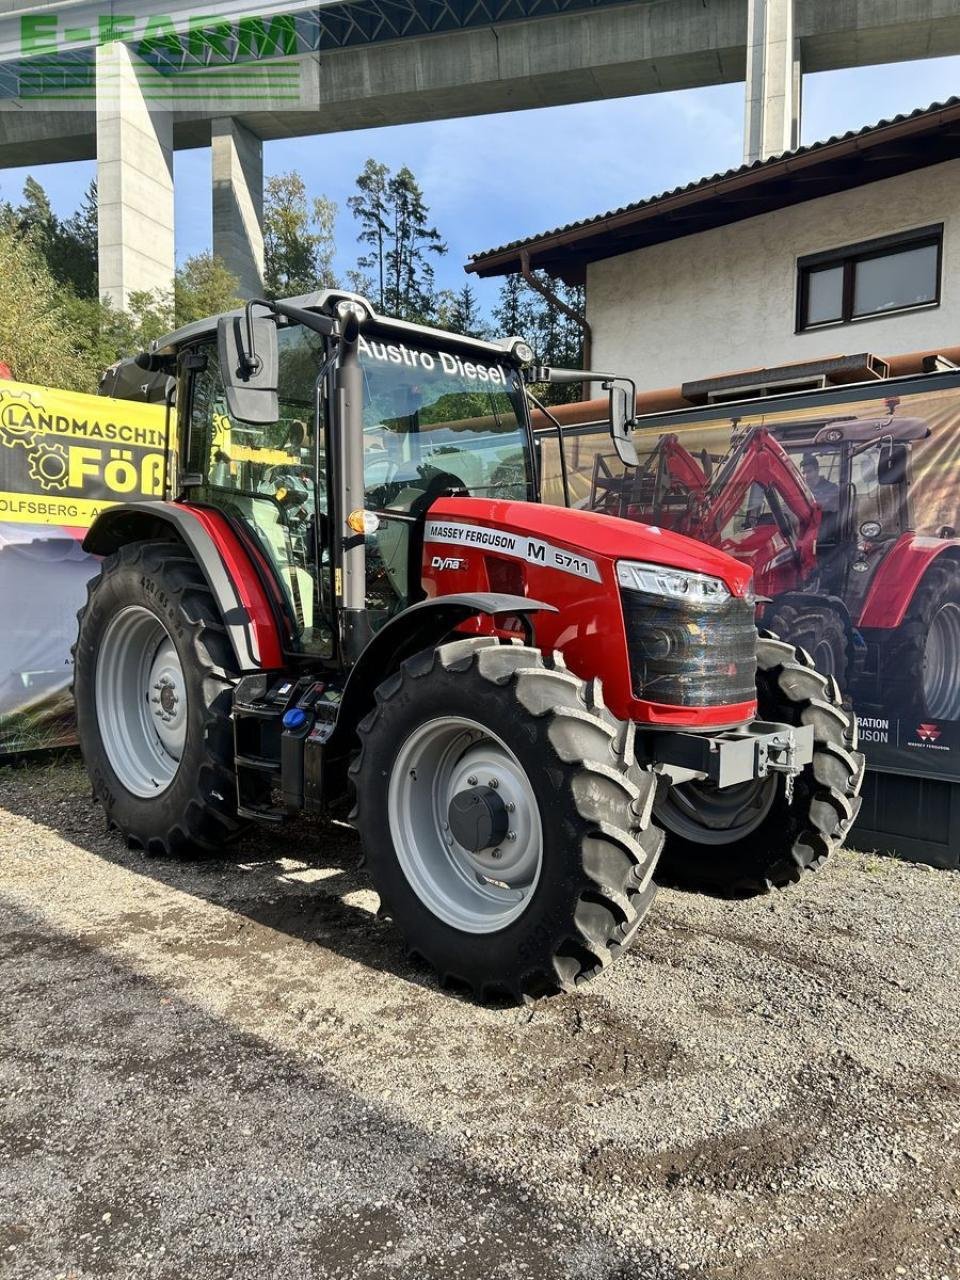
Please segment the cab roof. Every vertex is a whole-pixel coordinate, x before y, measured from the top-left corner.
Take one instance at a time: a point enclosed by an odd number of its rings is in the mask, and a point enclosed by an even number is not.
[[[302,309],[335,316],[337,303],[347,300],[361,304],[368,314],[371,327],[393,333],[399,337],[433,345],[440,341],[500,359],[510,355],[515,344],[523,339],[516,336],[493,340],[482,340],[379,314],[371,302],[361,295],[341,290],[327,289],[293,297],[277,300]],[[181,348],[208,337],[216,332],[220,315],[213,315],[190,323],[151,343],[150,352],[157,355],[175,355]],[[233,317],[243,315],[243,307],[223,314]]]

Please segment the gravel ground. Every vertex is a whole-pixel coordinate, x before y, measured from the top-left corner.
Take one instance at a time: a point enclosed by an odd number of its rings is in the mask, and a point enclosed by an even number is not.
[[[960,875],[848,852],[792,893],[738,904],[663,890],[635,949],[585,992],[523,1008],[482,1008],[438,988],[429,974],[410,966],[390,925],[378,922],[349,829],[306,824],[258,832],[227,859],[184,864],[142,859],[105,832],[76,759],[0,771],[0,1275],[12,1277],[163,1277],[175,1280],[326,1277],[499,1278],[806,1280],[906,1276],[914,1280],[960,1280]]]

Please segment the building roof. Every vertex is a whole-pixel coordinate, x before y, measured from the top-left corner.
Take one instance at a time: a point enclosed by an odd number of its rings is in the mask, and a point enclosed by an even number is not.
[[[727,171],[593,217],[476,254],[465,270],[486,277],[520,272],[522,252],[528,253],[531,267],[564,279],[568,283],[583,283],[586,264],[745,219],[763,213],[960,157],[960,98],[954,96],[947,101]]]

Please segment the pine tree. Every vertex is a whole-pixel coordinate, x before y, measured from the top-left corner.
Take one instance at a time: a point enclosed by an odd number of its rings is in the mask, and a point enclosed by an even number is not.
[[[361,271],[372,273],[373,291],[379,309],[398,318],[428,323],[435,318],[438,299],[431,255],[442,256],[448,250],[438,230],[429,223],[429,210],[420,187],[410,169],[404,166],[393,176],[385,165],[369,160],[357,180],[358,193],[347,201],[360,225],[358,240],[370,248],[357,262]]]
[[[71,287],[77,296],[83,298],[96,298],[98,291],[98,220],[97,189],[95,179],[90,184],[79,207],[69,220],[56,222],[48,244],[47,256],[52,272],[58,280]]]
[[[371,281],[367,293],[372,294],[380,311],[386,308],[386,249],[389,232],[388,215],[389,196],[388,192],[389,168],[369,158],[356,181],[358,194],[348,198],[347,204],[362,226],[357,241],[370,246],[368,252],[359,256],[357,278]],[[364,275],[369,271],[373,276]]]
[[[575,320],[533,288],[520,275],[509,275],[501,285],[499,304],[494,311],[494,319],[501,335],[524,337],[533,348],[538,364],[577,368],[582,366],[583,332]],[[559,299],[580,315],[584,315],[584,291],[582,286],[569,286],[543,275],[544,282]],[[579,399],[582,392],[579,384],[540,387],[541,398],[550,404]]]
[[[442,290],[437,296],[436,317],[440,327],[458,333],[477,338],[487,337],[488,329],[481,313],[475,291],[468,280],[458,292],[451,290]]]

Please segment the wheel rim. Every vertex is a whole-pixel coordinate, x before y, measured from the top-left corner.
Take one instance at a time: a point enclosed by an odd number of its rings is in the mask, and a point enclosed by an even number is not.
[[[837,676],[837,666],[833,646],[826,640],[820,640],[814,648],[813,657],[817,671],[824,676]]]
[[[100,643],[95,682],[97,719],[102,743],[113,771],[126,790],[141,798],[155,797],[167,789],[176,775],[184,748],[187,719],[187,698],[182,668],[172,638],[158,617],[142,606],[128,606],[111,619]]]
[[[928,632],[924,651],[923,684],[927,714],[939,719],[960,719],[960,674],[957,669],[960,662],[960,605],[950,602],[941,606],[932,619]]]
[[[526,911],[542,871],[543,846],[542,829],[536,796],[525,770],[503,740],[475,722],[460,717],[442,717],[421,725],[403,743],[393,768],[388,789],[389,823],[395,851],[407,881],[422,903],[440,920],[466,933],[490,933],[506,927]],[[490,794],[504,828],[488,846],[472,850],[456,838],[451,822],[451,803],[479,793]]]
[[[655,807],[655,815],[662,825],[675,834],[698,844],[727,845],[741,840],[756,830],[770,813],[777,791],[777,777],[773,775],[722,789],[708,783],[688,782],[670,787],[665,796]]]

